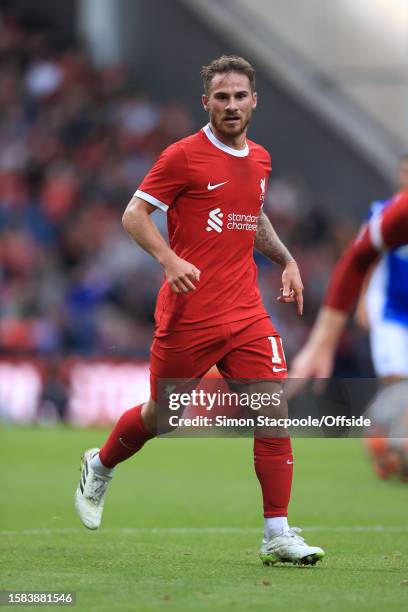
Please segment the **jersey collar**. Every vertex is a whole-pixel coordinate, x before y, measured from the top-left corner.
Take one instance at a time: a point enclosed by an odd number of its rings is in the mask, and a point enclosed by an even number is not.
[[[211,129],[209,123],[202,128],[204,133],[213,145],[227,153],[236,157],[246,157],[249,153],[249,148],[247,143],[245,140],[245,145],[244,149],[240,150],[235,149],[226,145],[216,138]]]

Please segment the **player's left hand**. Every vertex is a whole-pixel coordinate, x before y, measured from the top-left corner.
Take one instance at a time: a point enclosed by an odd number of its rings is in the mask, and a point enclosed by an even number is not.
[[[299,315],[303,315],[303,285],[298,267],[296,261],[287,262],[282,274],[282,283],[283,287],[280,289],[281,295],[276,299],[283,303],[287,303],[296,302],[297,306],[297,311]]]

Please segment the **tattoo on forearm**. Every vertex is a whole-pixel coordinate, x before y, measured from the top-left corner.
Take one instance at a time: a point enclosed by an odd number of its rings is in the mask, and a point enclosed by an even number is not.
[[[271,260],[281,265],[285,265],[290,261],[294,261],[293,257],[285,246],[281,241],[275,231],[271,223],[265,213],[261,211],[258,221],[258,225],[254,245],[256,249]]]

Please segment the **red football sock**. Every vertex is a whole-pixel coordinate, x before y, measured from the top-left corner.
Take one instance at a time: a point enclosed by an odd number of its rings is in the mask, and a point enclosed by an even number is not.
[[[122,414],[99,453],[99,457],[102,464],[108,468],[113,468],[119,463],[127,459],[140,450],[147,441],[156,436],[147,430],[143,421],[141,413],[142,404],[128,410]]]
[[[290,497],[293,471],[293,459],[290,438],[260,438],[254,437],[254,456],[255,470],[262,489],[264,513],[264,518],[287,516]]]

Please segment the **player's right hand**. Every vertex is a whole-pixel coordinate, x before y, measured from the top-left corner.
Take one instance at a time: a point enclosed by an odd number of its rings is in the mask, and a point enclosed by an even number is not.
[[[292,378],[304,379],[317,378],[322,379],[329,378],[333,370],[334,356],[333,352],[328,348],[311,343],[306,343],[306,345],[302,348],[293,361],[293,362],[288,375]]]
[[[315,344],[308,341],[295,358],[288,373],[288,379],[285,388],[286,398],[290,399],[298,394],[305,389],[308,385],[309,380],[313,379],[312,389],[318,394],[324,392],[326,381],[330,376],[333,370],[334,356],[333,352],[326,347]]]
[[[199,281],[201,272],[194,265],[179,257],[173,253],[171,257],[164,265],[164,273],[171,288],[176,294],[185,293],[196,290],[197,286],[193,283]]]

